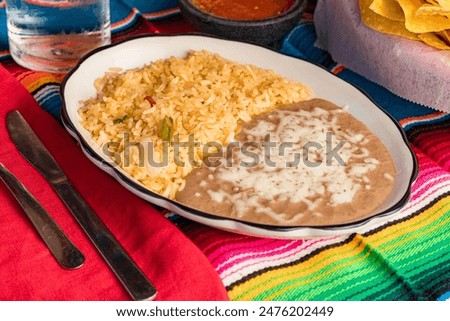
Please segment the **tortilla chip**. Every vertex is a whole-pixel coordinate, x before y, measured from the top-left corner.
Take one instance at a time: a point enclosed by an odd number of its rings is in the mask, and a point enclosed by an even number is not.
[[[373,0],[360,0],[359,5],[360,5],[361,17],[364,24],[369,27],[383,33],[399,36],[413,40],[419,40],[416,34],[409,31],[405,28],[405,22],[391,20],[380,15],[376,13],[369,8]]]
[[[436,15],[428,15],[425,17],[421,15],[416,15],[417,10],[425,3],[420,0],[397,0],[399,4],[402,8],[405,15],[405,25],[407,30],[414,33],[422,33],[435,32],[450,29],[450,19],[444,16]]]
[[[450,50],[450,43],[447,43],[443,38],[439,37],[437,33],[423,33],[418,36],[423,42],[424,42],[429,45],[441,50]]]
[[[405,17],[402,9],[396,0],[373,0],[373,1],[369,8],[376,13],[386,18],[397,21],[405,21]]]
[[[441,7],[445,9],[450,10],[450,1],[448,0],[436,0]]]
[[[450,9],[446,9],[439,6],[435,6],[428,4],[424,4],[418,8],[416,14],[419,15],[439,15],[443,16],[444,15],[450,15]]]
[[[440,5],[437,1],[433,0],[426,0],[424,1],[432,5],[436,6],[440,6]]]
[[[446,0],[426,0],[424,1],[434,6],[439,6],[445,9],[450,9],[450,1]]]
[[[450,30],[445,30],[439,33],[439,34],[446,43],[450,45]]]

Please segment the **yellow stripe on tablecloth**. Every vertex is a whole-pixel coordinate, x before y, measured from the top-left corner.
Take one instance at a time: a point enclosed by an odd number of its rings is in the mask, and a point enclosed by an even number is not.
[[[408,224],[403,224],[404,222],[397,224],[389,226],[373,234],[368,235],[366,239],[370,242],[372,246],[379,247],[383,250],[392,248],[392,245],[386,244],[399,237],[399,236],[403,234],[414,232],[422,228],[438,216],[442,215],[443,211],[450,209],[450,196],[449,196],[442,199],[437,202],[431,207],[419,214],[407,220]],[[407,238],[411,239],[411,236]]]

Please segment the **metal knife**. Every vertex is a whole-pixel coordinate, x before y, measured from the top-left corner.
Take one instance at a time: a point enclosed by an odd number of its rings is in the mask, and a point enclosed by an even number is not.
[[[15,110],[8,113],[6,118],[8,131],[12,140],[15,144],[20,152],[46,179],[52,186],[71,212],[87,235],[131,296],[135,300],[153,300],[157,293],[156,289],[130,257],[104,224],[82,197],[69,182],[67,178],[59,166],[46,148],[36,135],[19,111]]]
[[[62,267],[68,269],[75,269],[81,267],[86,259],[83,255],[68,238],[47,212],[17,178],[0,162],[0,177],[17,200],[43,240],[50,250],[53,255]]]

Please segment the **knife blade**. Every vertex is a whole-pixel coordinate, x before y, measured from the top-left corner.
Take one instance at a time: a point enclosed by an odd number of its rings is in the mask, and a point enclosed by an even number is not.
[[[16,199],[51,252],[61,266],[67,269],[75,269],[81,267],[85,260],[84,256],[69,239],[66,235],[35,198],[15,176],[0,162],[0,177]]]
[[[152,300],[156,296],[157,292],[153,285],[135,263],[105,225],[77,191],[70,183],[68,179],[50,153],[31,128],[19,111],[13,110],[8,113],[6,118],[8,131],[12,140],[21,154],[43,175],[60,197],[99,252],[108,264],[111,269],[134,300]]]

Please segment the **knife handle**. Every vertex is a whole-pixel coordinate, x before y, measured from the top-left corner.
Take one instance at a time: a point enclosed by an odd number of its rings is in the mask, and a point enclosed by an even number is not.
[[[53,184],[53,186],[63,201],[72,213],[82,228],[91,240],[94,245],[134,300],[151,300],[155,297],[157,292],[155,288],[135,263],[97,215],[69,182],[66,180]]]
[[[68,269],[75,269],[81,267],[86,259],[83,255],[68,238],[46,211],[24,186],[1,162],[0,164],[0,177],[19,203],[37,231],[50,250],[53,255],[62,267]]]

